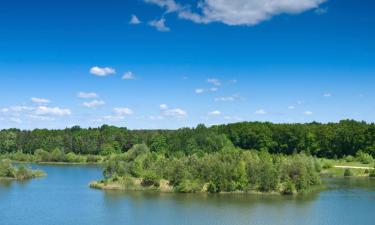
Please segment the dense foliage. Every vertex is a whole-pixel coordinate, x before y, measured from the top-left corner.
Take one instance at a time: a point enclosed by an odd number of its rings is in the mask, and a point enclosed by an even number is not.
[[[196,192],[205,191],[213,193],[220,192],[247,191],[274,192],[274,191],[286,194],[292,194],[299,191],[307,189],[311,186],[320,183],[319,173],[321,169],[319,161],[315,158],[302,154],[295,154],[291,156],[286,156],[278,154],[272,155],[264,150],[259,152],[253,151],[243,150],[233,147],[230,143],[218,151],[200,156],[196,154],[180,157],[168,157],[164,154],[150,151],[146,145],[142,144],[133,146],[128,152],[121,154],[111,156],[104,165],[104,175],[107,180],[118,180],[123,177],[132,177],[142,179],[142,185],[146,186],[153,185],[159,185],[160,179],[168,180],[170,185],[178,192]]]
[[[21,165],[17,168],[12,165],[10,160],[4,159],[5,160],[0,160],[0,179],[3,178],[16,179],[20,180],[33,178],[46,175],[41,171],[37,170],[32,170],[27,168],[23,165]]]
[[[346,120],[338,123],[323,124],[319,123],[297,124],[278,124],[255,122],[246,122],[215,126],[207,128],[203,125],[199,125],[195,128],[184,128],[176,130],[131,130],[105,125],[99,128],[82,129],[78,126],[61,130],[54,130],[38,129],[30,131],[26,130],[10,129],[0,131],[0,154],[21,151],[25,153],[36,153],[40,148],[52,153],[56,148],[66,154],[72,152],[78,155],[86,154],[99,155],[109,155],[113,153],[122,153],[127,151],[136,144],[146,144],[152,152],[157,152],[172,156],[186,156],[194,154],[201,156],[207,153],[214,153],[219,151],[226,145],[230,143],[239,148],[249,150],[263,150],[272,153],[280,153],[288,155],[301,152],[319,157],[334,158],[341,158],[345,156],[356,156],[361,157],[365,162],[367,156],[375,157],[375,125],[350,120]],[[360,152],[368,155],[357,156]]]

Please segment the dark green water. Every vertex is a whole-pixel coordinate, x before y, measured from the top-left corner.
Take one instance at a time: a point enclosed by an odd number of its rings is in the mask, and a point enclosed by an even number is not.
[[[361,179],[331,179],[326,181],[331,189],[297,198],[273,196],[235,195],[200,195],[144,193],[136,192],[131,193],[105,192],[88,188],[88,183],[92,180],[98,179],[102,176],[100,168],[80,166],[48,166],[35,165],[31,167],[42,169],[48,173],[47,177],[24,182],[0,182],[0,225],[111,225],[115,224],[140,225],[230,225],[243,224],[266,225],[278,224],[293,225],[357,225],[374,224],[373,213],[375,209],[375,180]]]

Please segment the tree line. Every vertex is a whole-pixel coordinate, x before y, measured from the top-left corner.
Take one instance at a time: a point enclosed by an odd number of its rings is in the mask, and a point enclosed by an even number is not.
[[[72,153],[79,155],[109,155],[113,153],[124,153],[137,144],[146,144],[152,152],[157,152],[172,156],[184,156],[193,155],[202,156],[207,153],[214,153],[219,151],[225,146],[229,144],[242,149],[264,151],[275,154],[279,153],[287,155],[303,152],[309,155],[330,158],[341,158],[345,156],[355,156],[360,152],[375,156],[375,125],[372,123],[360,122],[352,120],[344,120],[337,123],[329,123],[325,124],[316,122],[303,124],[277,124],[266,122],[245,122],[207,127],[201,124],[194,128],[183,128],[176,130],[131,130],[124,128],[105,125],[98,128],[89,128],[85,129],[78,126],[59,130],[38,129],[32,130],[6,129],[0,131],[0,154],[20,152],[31,154],[43,150],[51,153],[57,149],[65,154]]]

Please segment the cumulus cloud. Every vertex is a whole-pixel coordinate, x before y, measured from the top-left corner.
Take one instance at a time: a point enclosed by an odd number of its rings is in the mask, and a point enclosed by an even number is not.
[[[134,111],[129,108],[124,107],[122,108],[114,108],[113,110],[113,114],[111,115],[109,115],[102,117],[106,120],[111,120],[113,121],[126,119],[125,118],[126,115],[132,115]]]
[[[309,116],[313,115],[313,112],[309,111],[305,111],[304,114],[304,115]]]
[[[134,72],[128,71],[127,72],[126,71],[122,77],[123,80],[134,80],[135,79],[135,75],[132,73]]]
[[[35,114],[38,115],[43,115],[60,116],[64,116],[71,115],[71,111],[68,109],[57,107],[50,107],[44,106],[40,106],[35,109]]]
[[[166,32],[170,31],[170,28],[165,25],[165,18],[161,18],[160,20],[153,20],[149,22],[149,25],[153,27],[159,31],[162,32]]]
[[[264,115],[268,113],[263,109],[259,109],[254,112],[254,113],[258,115]]]
[[[184,118],[188,116],[187,112],[186,111],[179,108],[174,108],[170,109],[166,104],[161,104],[159,107],[162,112],[163,115],[162,117],[165,116],[165,117],[180,118]]]
[[[221,84],[221,83],[218,79],[214,78],[210,78],[206,80],[208,81],[207,82],[216,86],[220,86]]]
[[[195,89],[195,93],[197,94],[201,94],[204,93],[205,90],[201,88],[197,88],[199,89]]]
[[[323,96],[324,97],[328,98],[333,96],[332,95],[331,93],[324,93]]]
[[[95,108],[99,106],[101,106],[105,104],[105,102],[101,100],[95,100],[88,102],[84,102],[82,105],[89,108]]]
[[[88,99],[91,98],[98,98],[99,96],[99,95],[93,92],[79,92],[77,95],[78,98]]]
[[[114,108],[114,113],[117,115],[122,115],[120,116],[128,115],[132,115],[133,113],[133,111],[129,108]]]
[[[145,2],[157,5],[161,7],[166,9],[168,13],[178,11],[182,9],[182,6],[174,1],[175,0],[144,0]]]
[[[164,118],[164,117],[160,115],[154,116],[152,115],[148,117],[150,120],[163,120]]]
[[[154,4],[166,9],[166,13],[176,12],[180,18],[192,21],[196,23],[206,24],[214,22],[220,22],[229,25],[247,25],[249,26],[258,24],[280,14],[298,14],[313,9],[318,9],[320,5],[327,0],[201,0],[194,6],[182,5],[174,0],[145,0],[145,2]]]
[[[165,110],[169,108],[168,107],[166,104],[162,104],[159,106],[161,110]]]
[[[218,91],[218,88],[217,87],[214,87],[206,89],[201,88],[195,89],[195,93],[198,94],[202,94],[206,92],[214,92]]]
[[[137,16],[133,14],[131,17],[130,22],[129,20],[129,24],[136,25],[141,23],[141,22]]]
[[[178,108],[173,108],[175,109],[167,109],[163,111],[163,115],[169,117],[180,118],[184,118],[188,116],[187,112],[182,109]]]
[[[209,112],[208,115],[213,116],[218,116],[222,114],[220,111],[216,110],[215,111]]]
[[[90,73],[97,76],[107,76],[113,74],[117,73],[116,72],[115,69],[114,69],[110,67],[101,67],[95,66],[91,68],[90,69]]]
[[[32,96],[31,101],[38,104],[47,104],[51,102],[49,99],[41,98],[33,97]]]
[[[236,94],[237,95],[227,96],[221,97],[217,97],[213,100],[218,101],[226,102],[235,101],[241,99],[241,97],[240,96]]]

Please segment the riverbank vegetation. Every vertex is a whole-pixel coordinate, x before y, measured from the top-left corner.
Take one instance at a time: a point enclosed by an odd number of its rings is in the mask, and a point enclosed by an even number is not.
[[[101,163],[104,158],[103,156],[93,155],[78,155],[72,152],[64,153],[60,148],[55,148],[51,153],[42,149],[37,149],[34,154],[24,153],[19,151],[12,153],[5,153],[0,155],[0,159],[9,159],[15,162],[43,163],[52,163],[52,164],[56,163],[79,164],[92,164]]]
[[[10,160],[4,159],[0,161],[0,179],[8,179],[23,180],[28,179],[45,176],[46,175],[43,171],[37,170],[32,170],[28,168],[23,165],[21,165],[17,167],[13,166]]]

